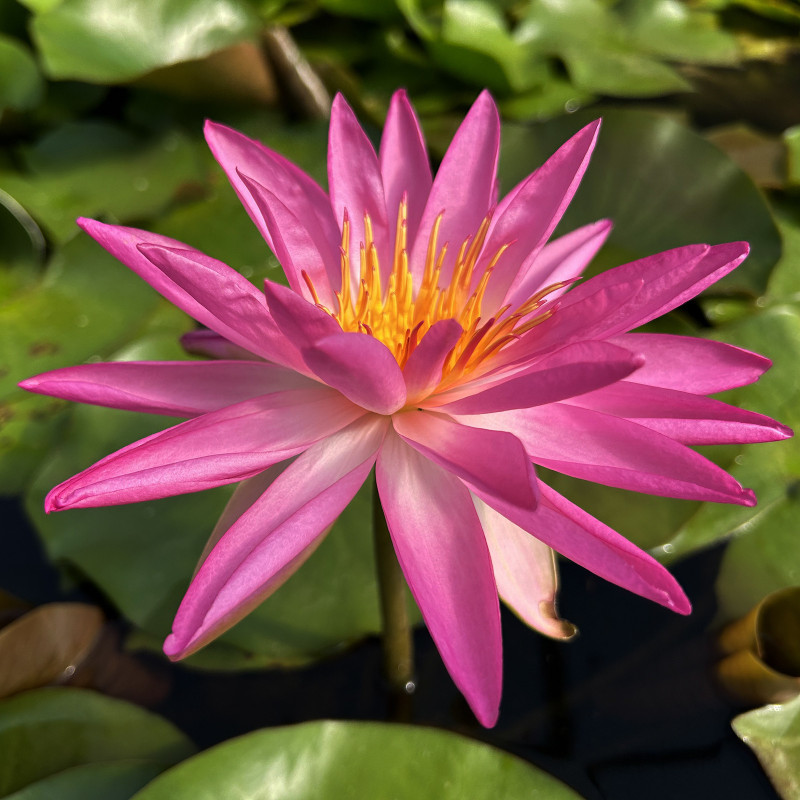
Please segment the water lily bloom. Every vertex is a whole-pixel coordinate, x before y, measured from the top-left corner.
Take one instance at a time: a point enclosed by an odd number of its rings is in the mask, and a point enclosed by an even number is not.
[[[342,96],[333,103],[328,152],[329,192],[276,152],[220,124],[207,123],[207,141],[246,209],[285,270],[289,288],[266,280],[262,291],[222,262],[164,236],[81,218],[79,225],[101,245],[206,328],[187,337],[187,349],[215,357],[207,361],[90,364],[57,370],[22,382],[31,391],[99,405],[190,418],[114,453],[53,489],[45,502],[47,511],[137,502],[239,481],[176,616],[164,650],[174,660],[195,651],[242,618],[298,570],[375,467],[378,491],[400,565],[448,670],[483,725],[495,724],[500,703],[502,659],[498,594],[523,620],[550,636],[569,636],[570,626],[556,616],[553,550],[612,582],[685,615],[691,606],[675,579],[654,559],[538,479],[535,464],[582,479],[656,495],[754,506],[754,493],[686,445],[770,441],[791,436],[789,429],[764,416],[726,405],[705,395],[754,382],[771,364],[761,356],[722,343],[682,336],[629,332],[692,298],[738,265],[748,253],[747,243],[685,246],[627,264],[581,282],[579,276],[611,231],[609,221],[600,221],[549,241],[588,164],[600,123],[587,125],[498,203],[496,177],[500,129],[496,106],[484,91],[459,128],[434,179],[418,119],[402,90],[393,98],[377,155]]]

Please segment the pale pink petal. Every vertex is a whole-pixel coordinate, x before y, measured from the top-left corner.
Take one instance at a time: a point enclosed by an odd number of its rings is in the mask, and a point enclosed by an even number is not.
[[[290,389],[313,388],[315,382],[288,369],[264,362],[244,361],[217,361],[203,362],[182,361],[178,362],[122,362],[89,364],[55,370],[21,381],[20,386],[29,391],[74,401],[140,412],[190,417],[219,409],[253,397]]]
[[[457,252],[466,237],[474,235],[483,219],[491,209],[495,185],[500,137],[500,124],[496,107],[488,91],[483,91],[475,102],[453,138],[434,180],[410,256],[410,269],[417,287],[423,273],[429,238],[437,216],[444,211],[438,241],[438,248],[449,242],[448,253],[442,272],[442,285],[449,281]]]
[[[508,510],[511,521],[564,556],[606,580],[682,614],[690,614],[691,606],[680,586],[662,565],[622,536],[561,496],[550,487],[541,483],[542,501],[534,512],[524,512],[518,509]]]
[[[298,351],[310,346],[320,339],[342,332],[340,325],[332,316],[286,287],[267,280],[264,284],[264,292],[269,311],[277,326]]]
[[[275,194],[245,174],[240,173],[242,182],[272,233],[272,248],[287,277],[290,287],[310,302],[315,302],[302,273],[307,273],[321,302],[329,306],[335,301],[331,281],[338,286],[341,280],[339,259],[326,262],[325,256],[330,254],[320,251],[308,227],[308,221],[299,219],[285,206]]]
[[[735,346],[711,340],[692,337],[663,334],[629,333],[609,339],[614,343],[645,355],[645,363],[632,380],[637,383],[663,387],[702,395],[714,393],[753,383],[771,366],[772,362],[767,358]]]
[[[176,615],[172,633],[165,642],[164,650],[171,659],[183,658],[229,628],[283,584],[307,558],[368,476],[388,426],[386,421],[373,416],[364,419],[316,444],[284,470],[219,540],[198,571]]]
[[[392,266],[391,259],[393,244],[389,239],[389,230],[386,205],[380,167],[373,146],[360,126],[352,110],[340,93],[333,101],[329,134],[328,161],[329,184],[331,203],[337,223],[341,225],[346,213],[350,226],[350,262],[354,280],[360,273],[360,248],[366,241],[364,216],[369,215],[380,264],[381,277],[385,286]]]
[[[409,404],[425,396],[441,381],[443,365],[449,353],[455,345],[463,332],[462,327],[453,319],[438,321],[426,332],[421,341],[411,354],[403,369]]]
[[[410,411],[393,417],[394,430],[406,443],[435,463],[462,479],[471,487],[478,487],[483,492],[502,498],[504,502],[526,509],[535,508],[537,501],[537,479],[532,465],[520,441],[508,433],[472,427],[456,422],[446,416],[423,411]]]
[[[632,420],[685,444],[695,445],[776,441],[790,437],[792,430],[766,416],[734,407],[712,399],[689,393],[621,381],[613,385],[569,400],[569,404]]]
[[[577,631],[574,625],[560,618],[556,611],[556,597],[558,585],[558,572],[553,550],[544,543],[517,526],[480,500],[475,498],[474,503],[482,525],[491,557],[495,579],[500,597],[525,623],[546,636],[558,639],[570,639]]]
[[[638,355],[617,346],[602,342],[587,341],[571,344],[536,363],[530,368],[489,389],[478,391],[449,403],[447,394],[440,394],[426,402],[425,407],[434,407],[443,412],[457,414],[477,414],[543,405],[586,393],[620,380],[628,376],[642,365],[643,359]]]
[[[501,305],[510,305],[513,309],[524,303],[538,291],[546,286],[565,281],[570,281],[580,276],[602,246],[613,228],[610,220],[601,220],[577,229],[547,244],[531,262],[523,267],[503,300]],[[567,286],[550,293],[548,297],[551,301],[567,291]]]
[[[326,262],[338,264],[338,249],[340,236],[336,220],[332,212],[328,196],[316,182],[298,167],[278,153],[226,126],[207,121],[205,128],[205,136],[212,153],[227,175],[240,200],[274,252],[272,234],[237,171],[239,170],[270,190],[296,218],[303,221],[311,234],[317,248]]]
[[[355,406],[335,391],[320,387],[313,390],[293,390],[256,398],[206,414],[140,440],[108,456],[52,490],[45,501],[47,512],[72,507],[90,507],[128,503],[198,491],[248,478],[276,463],[299,453],[315,442],[340,429],[364,414],[363,410]]]
[[[299,366],[295,350],[270,317],[263,295],[248,281],[225,264],[194,250],[165,247],[145,242],[138,245],[138,251],[162,275],[195,303],[201,314],[184,307],[196,319],[236,344],[273,361],[293,367]]]
[[[389,434],[377,460],[376,475],[380,497],[398,559],[430,633],[454,682],[466,698],[477,718],[484,726],[491,727],[497,720],[502,684],[502,657],[499,606],[490,557],[478,517],[468,491],[459,480],[434,464],[394,435]]]
[[[407,240],[410,244],[415,240],[421,218],[432,184],[431,170],[424,138],[414,110],[408,100],[405,90],[400,89],[393,94],[381,141],[379,158],[386,203],[390,243],[395,241],[398,208],[402,198],[406,194],[408,207],[407,218]]]
[[[351,332],[340,332],[318,341],[313,345],[303,350],[302,354],[309,368],[323,381],[363,408],[378,414],[391,414],[401,408],[406,402],[406,389],[403,375],[393,355],[382,342],[366,334]]]
[[[486,307],[491,310],[498,308],[520,273],[525,273],[554,230],[575,193],[588,164],[598,136],[601,120],[596,120],[585,127],[564,144],[518,188],[508,206],[498,209],[493,219],[482,255],[478,263],[478,270],[481,275],[489,262],[503,245],[510,245],[495,267],[485,295]]]
[[[662,496],[750,505],[756,505],[752,490],[745,489],[723,470],[694,451],[668,437],[628,420],[561,403],[547,406],[460,418],[466,424],[479,424],[483,427],[509,431],[521,440],[528,454],[535,463],[569,475],[602,484]]]
[[[183,334],[180,339],[181,344],[185,351],[190,354],[204,356],[215,359],[232,360],[253,360],[254,354],[234,344],[216,332],[206,329],[198,329]]]

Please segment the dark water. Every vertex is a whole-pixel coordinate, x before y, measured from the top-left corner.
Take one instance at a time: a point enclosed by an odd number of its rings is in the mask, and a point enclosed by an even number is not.
[[[680,564],[673,571],[694,604],[694,613],[686,619],[605,583],[570,562],[562,564],[561,614],[579,626],[580,635],[571,643],[555,643],[536,635],[504,609],[505,686],[499,724],[489,732],[479,726],[448,676],[426,631],[415,634],[418,689],[413,698],[412,723],[445,727],[485,741],[528,760],[568,783],[588,800],[688,800],[723,797],[729,800],[774,800],[777,796],[748,748],[735,737],[728,723],[737,710],[715,688],[711,671],[715,656],[707,631],[715,612],[713,586],[721,550],[711,549]],[[388,697],[380,677],[380,650],[377,640],[369,640],[333,659],[305,669],[241,673],[197,672],[152,658],[141,662],[165,693],[153,709],[173,721],[203,748],[257,728],[317,719],[386,720]],[[65,592],[14,500],[0,500],[3,523],[3,555],[0,561],[0,587],[36,604],[61,599],[101,600],[88,589]],[[113,685],[114,693],[126,695],[124,680]]]

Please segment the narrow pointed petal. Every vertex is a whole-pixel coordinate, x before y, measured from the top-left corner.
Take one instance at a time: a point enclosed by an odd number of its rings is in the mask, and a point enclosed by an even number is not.
[[[389,243],[395,242],[397,213],[402,197],[406,193],[408,206],[407,227],[408,243],[415,240],[421,218],[432,184],[432,178],[429,159],[422,131],[415,113],[404,90],[395,91],[392,98],[381,141],[379,159],[384,190],[389,230]]]
[[[517,526],[480,500],[475,497],[474,502],[487,542],[500,598],[528,625],[546,636],[557,639],[569,639],[577,633],[575,626],[559,617],[556,611],[556,597],[558,585],[558,572],[553,550],[544,543]]]
[[[510,305],[513,309],[525,302],[543,287],[564,281],[574,280],[580,276],[605,242],[612,229],[612,223],[608,220],[602,220],[577,229],[545,245],[536,258],[525,264],[500,305]],[[553,300],[568,290],[566,287],[548,294],[548,299]]]
[[[338,264],[339,230],[326,193],[312,178],[282,155],[226,126],[208,121],[205,127],[206,140],[217,161],[224,170],[240,200],[274,253],[273,230],[269,228],[252,196],[243,183],[238,170],[269,189],[292,214],[296,218],[304,221],[325,261]]]
[[[517,511],[511,512],[511,521],[566,557],[606,580],[682,614],[690,614],[691,606],[679,584],[661,564],[612,529],[571,503],[548,486],[541,483],[542,501],[535,511],[527,514]]]
[[[383,343],[366,334],[340,332],[323,339],[302,351],[303,356],[310,369],[323,381],[363,408],[378,414],[391,414],[400,409],[406,402],[406,388],[402,373],[393,355]]]
[[[379,163],[373,147],[357,120],[352,110],[340,93],[333,102],[329,135],[328,160],[329,183],[331,203],[337,223],[341,225],[346,212],[350,223],[350,262],[354,278],[360,274],[360,247],[366,242],[364,222],[365,213],[369,215],[381,268],[381,277],[385,286],[391,267],[391,257],[393,242],[390,242],[385,198]]]
[[[314,382],[295,372],[266,362],[242,361],[218,361],[204,362],[183,361],[179,362],[122,362],[89,364],[55,370],[21,381],[20,386],[29,391],[74,401],[140,412],[190,417],[216,410],[258,396],[291,389],[314,388]]]
[[[449,241],[448,254],[442,273],[442,283],[449,281],[456,253],[466,237],[473,235],[493,205],[500,137],[500,124],[496,107],[488,92],[484,90],[475,102],[453,138],[434,180],[410,256],[410,269],[417,283],[423,272],[429,239],[436,217],[444,210],[439,237],[439,248]]]
[[[486,307],[490,309],[498,308],[520,273],[526,272],[554,230],[575,193],[587,167],[598,136],[601,120],[596,120],[585,127],[563,145],[520,186],[507,206],[497,208],[479,264],[479,273],[483,271],[500,247],[512,243],[495,268],[485,296]]]
[[[256,398],[206,414],[140,440],[105,458],[52,490],[45,501],[47,512],[72,507],[91,507],[136,502],[198,491],[248,478],[276,463],[298,454],[314,443],[349,424],[365,413],[336,392],[321,387],[313,390],[294,390]]]
[[[455,345],[463,332],[462,327],[453,319],[438,321],[427,331],[420,343],[411,354],[403,370],[409,403],[425,396],[437,386],[441,379],[443,365],[449,353]]]
[[[703,395],[718,392],[754,383],[773,363],[767,358],[735,346],[711,340],[666,334],[628,333],[621,336],[614,337],[609,341],[645,355],[645,363],[632,380],[639,383]]]
[[[614,383],[630,375],[643,364],[643,359],[637,354],[608,343],[588,341],[569,345],[536,363],[534,367],[495,386],[448,403],[446,393],[435,397],[431,402],[440,411],[456,414],[478,414],[544,405],[586,393]]]
[[[172,633],[165,642],[164,651],[171,659],[180,659],[193,652],[232,626],[284,583],[308,557],[366,479],[372,467],[388,426],[385,420],[370,416],[318,443],[282,472],[219,540],[198,571],[176,615]]]
[[[232,360],[252,360],[255,355],[230,341],[214,331],[206,329],[197,329],[183,334],[180,339],[181,345],[188,354],[204,356],[213,359]]]
[[[761,442],[782,440],[792,435],[791,429],[766,416],[734,407],[713,399],[689,393],[621,381],[613,385],[569,400],[570,404],[634,421],[685,444],[694,445]]]
[[[398,559],[430,633],[455,684],[464,695],[481,724],[490,728],[497,721],[502,683],[502,654],[499,606],[490,557],[481,526],[468,491],[459,480],[434,464],[394,435],[388,434],[378,458],[376,474],[380,497]]]
[[[509,431],[520,439],[533,462],[568,475],[606,485],[662,496],[739,504],[749,506],[755,505],[755,498],[751,490],[745,489],[726,472],[694,451],[666,436],[634,422],[574,406],[559,403],[548,406],[483,415],[479,419],[479,424],[484,427]],[[461,417],[466,424],[475,423],[474,417]]]
[[[342,332],[339,323],[326,312],[301,297],[286,287],[269,281],[265,281],[264,292],[269,311],[277,326],[298,351],[311,346],[320,339]]]
[[[306,273],[314,285],[321,302],[329,306],[335,301],[331,280],[337,285],[341,281],[339,258],[332,259],[329,252],[320,250],[308,228],[308,221],[297,218],[275,194],[242,172],[241,177],[242,182],[272,233],[272,248],[286,275],[291,289],[310,302],[315,302],[302,273]]]
[[[479,487],[483,492],[502,498],[504,502],[526,509],[535,509],[538,495],[536,476],[532,465],[520,441],[508,433],[471,427],[453,421],[446,416],[423,411],[410,411],[393,418],[394,429],[405,442],[427,458],[462,479],[471,487]]]
[[[269,315],[263,295],[248,281],[225,264],[194,250],[167,247],[144,243],[138,245],[139,252],[161,275],[190,299],[196,310],[192,313],[185,302],[182,307],[196,319],[231,341],[267,359],[289,366],[298,365],[296,351],[277,328]]]

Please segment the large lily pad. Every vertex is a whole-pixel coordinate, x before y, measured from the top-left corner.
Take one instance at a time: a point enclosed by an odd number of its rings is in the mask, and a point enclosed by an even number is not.
[[[371,723],[315,722],[291,727],[259,731],[217,746],[165,773],[136,795],[133,800],[202,800],[219,797],[234,797],[244,800],[333,800],[356,797],[401,800],[488,800],[501,797],[507,800],[576,800],[580,796],[550,776],[508,754],[448,732],[407,726]]]
[[[34,107],[40,100],[43,88],[43,82],[33,56],[23,44],[10,37],[0,35],[0,114],[7,108],[22,110]]]

